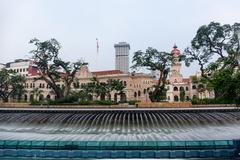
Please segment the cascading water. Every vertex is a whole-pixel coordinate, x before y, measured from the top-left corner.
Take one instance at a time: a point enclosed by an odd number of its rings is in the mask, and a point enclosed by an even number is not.
[[[23,112],[19,113],[13,112],[0,112],[0,139],[34,140],[85,140],[97,140],[101,141],[110,140],[118,141],[123,140],[129,140],[133,141],[138,140],[144,141],[155,140],[199,140],[240,139],[240,112],[180,112],[146,111],[132,111],[92,111],[70,112]]]

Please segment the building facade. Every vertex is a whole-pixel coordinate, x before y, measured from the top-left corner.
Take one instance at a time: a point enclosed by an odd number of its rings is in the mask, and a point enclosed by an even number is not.
[[[124,42],[119,42],[119,43],[114,45],[115,51],[115,69],[118,70],[123,71],[121,72],[128,73],[129,71],[129,55],[130,45],[128,43]]]
[[[125,100],[150,101],[148,93],[148,90],[152,90],[153,85],[155,85],[157,81],[158,75],[154,78],[152,74],[138,73],[130,73],[125,70],[128,66],[128,53],[130,48],[129,44],[125,43],[120,43],[115,45],[116,53],[120,57],[116,57],[116,68],[121,66],[122,62],[126,61],[126,63],[124,62],[125,67],[121,69],[113,70],[109,70],[93,72],[90,71],[87,66],[83,66],[76,74],[76,79],[79,85],[84,84],[91,82],[91,79],[95,77],[100,82],[105,82],[110,79],[118,79],[124,82],[125,87],[124,92]],[[170,102],[177,101],[189,101],[195,97],[200,99],[207,98],[214,98],[214,92],[203,89],[203,84],[196,83],[193,79],[194,76],[200,78],[200,74],[186,78],[182,77],[181,70],[182,63],[179,61],[180,51],[175,44],[172,51],[173,60],[169,77],[168,82],[166,86],[167,90],[166,100]],[[22,99],[26,101],[37,100],[51,99],[55,99],[55,95],[53,91],[49,86],[44,80],[35,80],[38,76],[38,70],[31,60],[18,59],[13,62],[7,63],[6,66],[0,63],[0,69],[4,67],[11,69],[17,73],[25,76],[27,80],[25,85],[26,93],[22,95]],[[121,97],[113,91],[110,96],[106,98],[116,101],[120,101]],[[80,88],[76,88],[72,83],[72,90],[80,90]],[[63,85],[63,82],[58,82],[58,85]]]
[[[32,60],[26,59],[17,59],[13,62],[10,62],[6,64],[6,69],[10,69],[14,71],[14,72],[26,77],[36,75],[37,73],[37,66],[35,65],[34,64]]]
[[[109,70],[93,72],[90,72],[87,66],[83,66],[76,74],[76,78],[79,85],[89,83],[94,76],[100,82],[107,82],[107,80],[112,79],[117,79],[122,80],[126,88],[124,90],[125,97],[127,101],[131,100],[142,101],[150,101],[149,98],[147,91],[155,83],[149,74],[139,73],[135,74],[125,73],[119,70]],[[34,79],[38,76],[29,76],[31,77],[27,77],[27,81],[25,85],[27,91],[24,95],[23,99],[27,101],[30,101],[34,99],[40,100],[47,99],[55,99],[55,96],[52,90],[45,81],[41,80],[36,80]],[[110,96],[111,97],[106,97],[106,99],[110,99],[114,101],[120,101],[121,97],[113,91]],[[73,83],[72,85],[72,90],[82,90],[79,88],[75,88]],[[60,81],[59,85],[63,85]]]
[[[182,74],[181,73],[181,62],[179,61],[180,51],[175,44],[172,51],[173,60],[169,77],[167,88],[167,101],[173,102],[174,101],[180,101],[181,97],[183,101],[189,101],[190,99],[197,98],[201,99],[208,98],[214,98],[214,93],[215,92],[204,89],[205,88],[203,84],[197,83],[193,80],[193,77],[199,78],[201,77],[200,74],[197,74],[193,76],[191,76],[187,78],[183,78]]]

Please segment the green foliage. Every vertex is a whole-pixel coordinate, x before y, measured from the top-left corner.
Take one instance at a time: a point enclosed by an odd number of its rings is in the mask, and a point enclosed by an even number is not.
[[[198,63],[200,67],[202,77],[200,81],[203,85],[203,87],[198,88],[199,93],[205,90],[213,90],[215,94],[215,101],[219,103],[233,103],[240,104],[240,93],[239,89],[240,87],[239,83],[240,79],[239,75],[240,65],[238,58],[240,54],[240,46],[239,39],[240,23],[236,23],[232,25],[227,24],[221,25],[220,23],[212,22],[210,24],[201,26],[198,30],[196,34],[191,43],[191,46],[185,49],[184,53],[185,59],[185,63],[188,67],[194,61]]]
[[[192,104],[207,104],[205,105],[210,104],[231,104],[232,102],[228,100],[220,99],[201,99],[203,100],[196,98],[194,98],[191,100]]]
[[[183,101],[181,102],[185,101],[185,91],[183,87],[180,87],[180,101]]]
[[[216,100],[217,99],[219,99],[233,103],[238,103],[240,98],[239,94],[240,82],[240,72],[232,73],[230,70],[226,69],[225,70],[221,70],[214,73],[211,83],[215,91]]]
[[[94,100],[96,101],[83,100],[79,101],[77,100],[73,97],[66,97],[64,98],[55,100],[41,101],[33,100],[31,103],[31,105],[116,105],[117,103],[113,101],[109,100]]]
[[[149,70],[153,71],[157,70],[160,71],[160,76],[158,82],[158,84],[154,86],[153,85],[154,89],[153,91],[149,91],[149,98],[154,102],[158,102],[166,99],[166,91],[165,86],[167,77],[170,70],[170,67],[172,63],[172,57],[171,53],[164,52],[160,52],[155,49],[149,47],[145,52],[139,51],[135,52],[132,60],[133,64],[132,69],[145,68]]]
[[[135,100],[131,100],[127,102],[130,104],[128,105],[135,105],[137,103],[141,101]]]
[[[166,96],[167,88],[166,90],[165,85],[158,86],[156,85],[155,84],[154,89],[153,91],[149,91],[149,97],[152,102],[158,102],[166,100]]]
[[[198,30],[196,34],[191,43],[191,47],[186,48],[184,52],[185,60],[186,65],[188,66],[195,61],[199,64],[202,75],[202,77],[209,79],[209,76],[217,70],[226,69],[234,70],[236,67],[240,70],[240,65],[237,58],[240,53],[240,47],[238,34],[240,30],[240,23],[236,23],[232,25],[227,24],[223,25],[215,22],[211,22],[210,24],[201,26]],[[212,62],[211,59],[217,57],[217,61]]]
[[[195,76],[193,76],[191,80],[192,80],[192,83],[198,83],[199,81],[197,77]]]
[[[99,82],[97,78],[95,76],[91,81],[91,82],[84,84],[81,85],[82,93],[85,93],[86,96],[87,94],[89,98],[89,94],[92,95],[94,95],[96,99],[100,96],[101,101],[102,100],[105,100],[107,95],[110,95],[111,92],[114,91],[118,94],[123,96],[125,87],[123,81],[122,81],[118,79],[108,79],[107,82]]]
[[[7,102],[9,98],[9,97],[13,97],[17,96],[20,101],[20,99],[21,95],[25,93],[25,89],[24,85],[26,80],[25,79],[24,77],[20,75],[13,72],[12,70],[11,70],[4,69],[0,70],[0,98],[3,99],[4,102]]]
[[[37,66],[40,74],[38,78],[36,79],[40,79],[46,81],[47,84],[51,87],[57,98],[61,99],[62,98],[69,95],[70,93],[71,85],[75,79],[76,72],[84,65],[88,64],[81,60],[79,60],[76,62],[72,63],[63,61],[59,56],[59,51],[61,47],[60,43],[55,39],[51,39],[46,41],[40,42],[37,38],[30,40],[30,43],[35,45],[36,49],[29,52],[33,55],[32,58]],[[59,86],[58,83],[60,81],[64,83],[64,87]]]

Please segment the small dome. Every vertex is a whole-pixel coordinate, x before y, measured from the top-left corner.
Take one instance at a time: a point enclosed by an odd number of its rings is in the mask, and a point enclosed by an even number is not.
[[[173,49],[171,53],[172,53],[174,57],[176,57],[180,55],[180,50],[178,49],[177,48],[176,44],[174,44]]]

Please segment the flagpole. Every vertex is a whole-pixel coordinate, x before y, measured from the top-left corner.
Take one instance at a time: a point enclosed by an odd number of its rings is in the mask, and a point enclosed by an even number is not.
[[[98,70],[98,59],[99,51],[99,47],[98,38],[96,38],[96,70]]]

